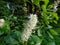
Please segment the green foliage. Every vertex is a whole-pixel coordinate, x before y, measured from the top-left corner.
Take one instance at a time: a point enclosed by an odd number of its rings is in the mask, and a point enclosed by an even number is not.
[[[59,26],[60,22],[59,20],[60,18],[60,17],[56,12],[52,11],[50,11],[53,7],[52,3],[51,5],[50,2],[51,4],[50,0],[6,0],[1,0],[0,3],[0,18],[5,19],[5,23],[1,29],[0,27],[0,45],[35,45],[36,43],[40,43],[42,45],[60,45],[60,25]],[[36,13],[34,14],[37,14],[38,18],[38,23],[35,29],[34,30],[33,32],[32,30],[32,34],[27,42],[23,43],[21,40],[21,35],[23,31],[25,26],[29,19],[28,20],[29,12],[30,10],[34,11],[35,9],[36,7]],[[29,9],[28,5],[29,7],[29,2],[31,6],[32,5],[32,7],[31,7],[32,9]],[[25,10],[23,9],[28,8]],[[8,6],[7,8],[7,3],[8,5]],[[27,11],[27,12],[24,11],[28,10]],[[41,2],[41,1],[42,1],[42,5]],[[10,7],[10,9],[8,8],[9,7]],[[44,5],[43,3],[44,1]],[[59,28],[57,28],[58,26]]]

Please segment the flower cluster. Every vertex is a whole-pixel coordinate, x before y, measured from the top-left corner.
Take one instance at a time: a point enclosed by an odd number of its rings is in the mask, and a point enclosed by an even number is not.
[[[31,36],[32,30],[33,29],[34,29],[36,25],[38,20],[37,19],[37,15],[35,14],[30,14],[30,17],[29,15],[30,19],[27,24],[25,28],[24,27],[24,31],[22,33],[21,38],[23,42],[28,41],[29,37]]]
[[[60,2],[60,0],[56,0],[58,1],[54,1],[54,12],[58,11],[57,10],[57,8]]]

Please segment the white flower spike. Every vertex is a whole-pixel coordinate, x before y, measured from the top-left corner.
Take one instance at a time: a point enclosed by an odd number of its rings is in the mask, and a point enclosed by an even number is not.
[[[29,37],[31,36],[32,30],[33,29],[34,29],[38,21],[37,16],[36,14],[30,14],[30,19],[27,24],[26,27],[25,27],[23,32],[22,33],[21,38],[23,42],[28,41]]]

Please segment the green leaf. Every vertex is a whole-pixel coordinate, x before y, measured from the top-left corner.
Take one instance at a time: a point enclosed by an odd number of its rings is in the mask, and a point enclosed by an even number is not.
[[[49,5],[48,8],[51,8],[49,9],[53,8],[53,5]]]
[[[17,31],[15,31],[14,33],[19,39],[21,35],[21,32]]]
[[[55,20],[52,21],[56,24],[57,24],[57,21]]]
[[[42,14],[42,17],[46,25],[48,25],[49,24],[48,17],[44,11]]]
[[[59,19],[58,14],[53,12],[52,14],[54,18],[55,17],[57,21]]]
[[[42,36],[41,31],[41,29],[39,27],[37,31],[38,36]]]
[[[41,7],[44,13],[45,12],[46,13],[47,12],[46,7],[46,5],[42,5]]]
[[[55,42],[51,41],[53,42],[50,42],[46,45],[56,45]]]
[[[52,33],[50,34],[57,35],[59,34],[53,29],[48,30]]]
[[[33,35],[31,36],[33,41],[37,43],[41,43],[42,42],[42,38],[41,40],[38,36],[35,35]]]
[[[3,26],[3,27],[0,28],[0,30],[6,33],[9,33],[10,29],[9,23],[7,22],[5,22]]]
[[[2,29],[3,30],[8,33],[10,29],[9,23],[7,22],[6,21]]]
[[[47,32],[50,38],[53,39],[55,38],[48,32]]]
[[[38,36],[42,36],[40,32],[40,30],[36,31],[38,32]]]
[[[44,1],[45,5],[46,5],[46,7],[49,2],[49,0],[41,0]]]
[[[12,36],[8,36],[4,39],[6,39],[6,43],[13,44],[11,45],[18,44],[18,41],[11,37]]]
[[[40,7],[40,3],[39,5],[40,1],[41,0],[31,0],[33,4],[34,4],[39,7]]]

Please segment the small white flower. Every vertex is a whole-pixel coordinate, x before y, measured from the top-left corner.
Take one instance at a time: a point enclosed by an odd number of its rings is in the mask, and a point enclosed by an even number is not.
[[[54,12],[58,11],[57,10],[57,5],[53,5],[55,6],[52,8],[54,8]]]
[[[37,19],[37,15],[35,14],[30,14],[30,19],[25,27],[23,32],[22,33],[21,38],[23,42],[28,41],[28,40],[31,35],[32,31],[32,29],[34,29],[36,25],[38,20]]]
[[[0,26],[1,28],[4,24],[5,20],[4,19],[0,19]]]

